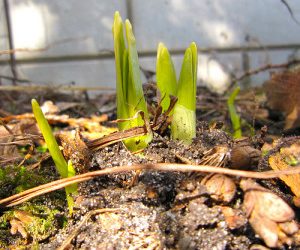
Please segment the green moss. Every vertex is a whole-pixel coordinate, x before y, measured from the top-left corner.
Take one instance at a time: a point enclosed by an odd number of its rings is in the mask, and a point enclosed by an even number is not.
[[[34,240],[39,241],[47,238],[56,231],[56,230],[58,226],[58,222],[55,215],[59,213],[59,211],[54,209],[49,209],[48,207],[41,205],[30,205],[24,208],[32,214],[34,218],[32,222],[28,224],[26,228],[27,232],[31,235]]]
[[[8,197],[9,196],[20,192],[25,190],[47,182],[46,178],[42,175],[40,175],[34,171],[29,171],[26,167],[22,166],[7,166],[5,167],[0,169],[0,187],[1,185],[0,194],[0,198]]]
[[[44,205],[33,205],[29,203],[25,203],[24,205],[15,210],[6,211],[0,218],[0,232],[3,232],[3,234],[6,234],[4,230],[7,230],[9,233],[10,225],[10,220],[15,219],[21,221],[23,227],[26,231],[32,240],[33,244],[41,241],[46,239],[50,236],[54,234],[61,225],[57,216],[55,215],[59,214],[59,211],[55,209],[51,209]],[[22,220],[22,216],[20,216],[20,211],[26,212],[26,216],[31,218],[29,220]],[[6,242],[1,242],[1,234],[0,236],[0,246]]]

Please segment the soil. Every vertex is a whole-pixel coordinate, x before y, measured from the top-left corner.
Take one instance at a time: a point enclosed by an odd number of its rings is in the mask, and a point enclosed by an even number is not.
[[[235,188],[230,199],[210,194],[206,181],[210,179],[207,174],[173,172],[142,171],[98,177],[79,185],[78,193],[75,198],[75,205],[73,215],[69,216],[63,190],[38,197],[26,203],[38,206],[45,206],[56,212],[52,223],[56,226],[49,234],[40,239],[29,233],[26,238],[19,231],[16,235],[11,235],[11,226],[8,222],[0,224],[0,247],[8,249],[27,244],[28,248],[47,249],[99,249],[249,249],[263,249],[267,245],[256,233],[248,220],[248,216],[243,208],[244,192],[239,185],[241,179],[237,177],[227,177],[232,181]],[[255,135],[245,126],[244,133],[247,137],[242,143],[232,138],[226,104],[226,98],[215,95],[204,89],[199,89],[197,113],[197,136],[190,147],[176,141],[170,140],[168,129],[163,135],[154,134],[154,139],[142,154],[132,154],[119,142],[92,153],[85,167],[84,172],[126,165],[149,163],[181,163],[202,164],[206,158],[206,164],[213,163],[222,167],[235,167],[240,163],[240,169],[247,169],[251,162],[251,170],[262,171],[270,168],[265,158],[260,156],[262,145],[272,139],[276,133],[282,134],[283,128],[283,118],[277,123],[269,117],[257,118],[258,111],[264,112],[267,108],[254,98],[251,103],[258,109],[249,111],[249,99],[241,97],[237,104],[242,117],[257,131]],[[95,113],[99,115],[104,112],[110,121],[115,119],[114,97],[106,94],[91,101],[79,96],[67,99],[71,102],[81,103],[81,110],[74,108],[63,111],[75,117]],[[292,202],[292,194],[282,181],[259,181],[263,187],[270,188],[287,201],[296,213],[300,212]],[[40,180],[39,184],[58,178],[51,160],[47,160],[35,171],[37,175],[45,176],[46,180]],[[1,209],[2,216],[12,211],[24,210],[25,204],[16,207]],[[1,188],[4,194],[12,194],[15,187],[13,184]],[[282,244],[281,249],[297,249],[297,242],[290,245]],[[29,111],[28,107],[20,105],[14,114]],[[267,124],[269,128],[268,136],[264,135],[259,129]],[[23,94],[21,99],[23,103],[30,103],[29,99],[32,95]],[[147,97],[155,103],[155,96],[149,89]],[[242,164],[234,154],[234,152],[247,163]],[[255,98],[260,90],[252,90],[252,94]],[[47,167],[51,174],[47,177],[44,172]],[[226,212],[230,209],[233,213],[231,218]],[[59,129],[68,130],[68,126],[64,126]],[[58,102],[60,98],[56,96],[53,100]],[[107,121],[102,124],[112,126]],[[296,221],[300,222],[297,214]]]

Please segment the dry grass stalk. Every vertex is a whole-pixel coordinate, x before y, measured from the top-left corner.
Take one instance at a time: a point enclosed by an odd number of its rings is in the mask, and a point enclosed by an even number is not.
[[[72,177],[58,180],[33,188],[7,198],[0,200],[0,207],[9,207],[14,206],[33,198],[38,196],[44,194],[60,189],[72,184],[86,181],[98,176],[101,176],[111,174],[116,174],[133,171],[149,170],[162,171],[172,172],[176,171],[181,172],[192,172],[213,173],[224,174],[228,175],[248,178],[265,179],[275,178],[279,177],[283,175],[294,174],[300,174],[300,167],[294,167],[283,170],[277,171],[272,171],[260,172],[237,170],[205,165],[192,165],[180,164],[164,163],[152,164],[141,164],[130,166],[123,166],[111,168],[90,172]]]

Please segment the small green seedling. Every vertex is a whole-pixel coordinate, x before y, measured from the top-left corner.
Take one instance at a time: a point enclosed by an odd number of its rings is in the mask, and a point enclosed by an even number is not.
[[[125,28],[127,48],[126,48],[123,30],[123,23],[121,18],[119,12],[115,12],[113,28],[114,47],[115,55],[116,77],[117,103],[117,118],[123,121],[118,124],[119,131],[123,131],[135,127],[144,125],[144,119],[149,119],[146,101],[145,100],[142,85],[135,38],[129,20],[125,20]],[[123,141],[126,147],[131,151],[138,151],[146,147],[152,139],[152,135],[150,132],[149,134],[127,139]],[[143,111],[144,118],[139,115],[135,117],[136,113]]]
[[[241,119],[239,115],[237,114],[236,109],[234,104],[235,102],[236,97],[240,91],[240,87],[236,87],[230,95],[227,101],[227,104],[231,121],[233,129],[233,136],[236,140],[237,139],[242,137],[241,123]]]
[[[66,178],[68,177],[75,176],[75,170],[73,166],[71,160],[67,163],[62,154],[60,150],[56,140],[52,132],[51,128],[40,107],[38,103],[35,99],[32,99],[32,109],[36,120],[46,143],[51,156],[55,164],[57,170],[62,178]],[[73,212],[74,201],[71,195],[77,192],[77,184],[73,184],[65,188],[68,205],[70,214]]]

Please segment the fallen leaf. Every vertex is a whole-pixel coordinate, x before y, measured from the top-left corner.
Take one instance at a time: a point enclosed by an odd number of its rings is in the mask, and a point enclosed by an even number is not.
[[[219,174],[215,174],[213,175],[209,175],[202,180],[201,184],[205,186],[208,192],[213,199],[227,203],[228,203],[234,198],[236,191],[236,186],[233,180],[229,177],[225,175]]]
[[[277,73],[273,73],[270,80],[269,80],[264,84],[264,88],[266,93],[268,106],[272,109],[280,111],[286,113],[285,125],[285,129],[288,129],[300,126],[300,83],[299,85],[300,79],[300,69],[292,71],[292,70]]]
[[[300,165],[300,142],[296,141],[295,143],[280,148],[279,152],[275,153],[270,156],[268,160],[270,167],[274,170],[283,170],[292,166],[299,165]],[[282,175],[280,178],[286,185],[290,187],[291,191],[295,194],[295,196],[299,198],[300,196],[300,174],[295,174],[293,175]]]
[[[278,196],[258,184],[254,181],[249,179],[241,179],[240,186],[245,193],[244,198],[243,208],[253,229],[264,241],[268,247],[281,247],[285,244],[292,245],[295,240],[294,235],[298,230],[298,225],[294,220],[295,214],[292,208]]]

